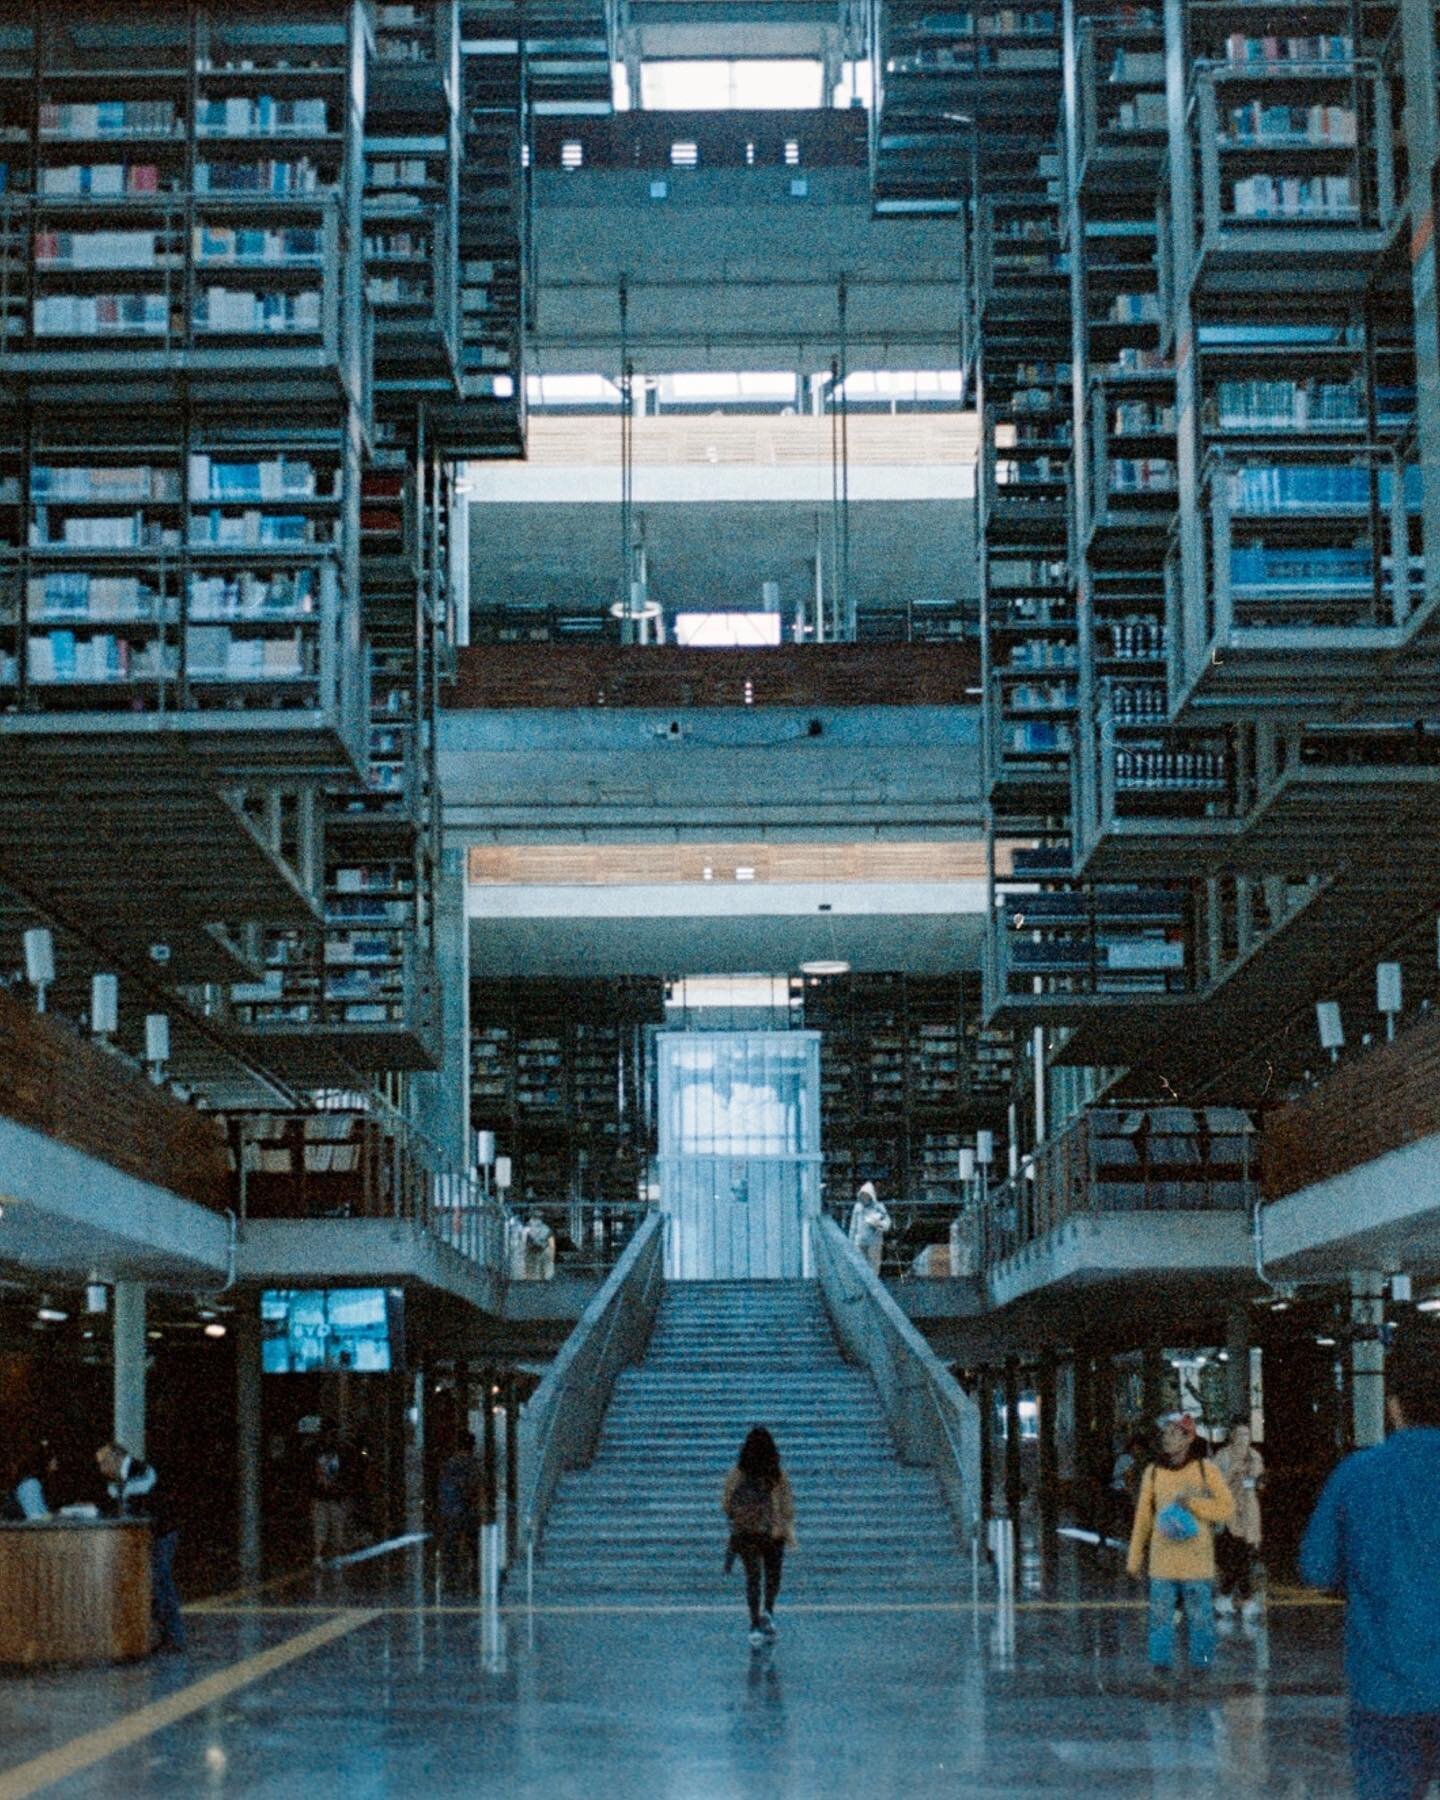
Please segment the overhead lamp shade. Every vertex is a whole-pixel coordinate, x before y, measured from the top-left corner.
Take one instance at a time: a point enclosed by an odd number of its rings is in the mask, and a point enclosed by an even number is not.
[[[498,1156],[495,1161],[494,1168],[494,1177],[497,1187],[503,1190],[508,1190],[512,1181],[512,1162],[509,1156]]]
[[[983,1166],[989,1166],[994,1160],[995,1149],[993,1132],[989,1130],[981,1130],[977,1132],[976,1145],[976,1159]]]
[[[492,1167],[496,1160],[496,1136],[493,1130],[480,1129],[475,1132],[475,1164],[480,1167]]]
[[[170,1057],[170,1032],[168,1015],[160,1013],[146,1015],[145,1026],[145,1059],[148,1064],[159,1066],[168,1062]]]
[[[1400,962],[1380,962],[1376,968],[1377,996],[1377,1010],[1383,1014],[1394,1014],[1402,1011],[1402,971]]]
[[[962,1180],[969,1181],[974,1178],[976,1167],[976,1150],[970,1146],[962,1146],[959,1151],[959,1175]]]
[[[849,962],[838,958],[820,958],[803,961],[800,965],[801,974],[819,977],[833,977],[849,973],[851,966]]]

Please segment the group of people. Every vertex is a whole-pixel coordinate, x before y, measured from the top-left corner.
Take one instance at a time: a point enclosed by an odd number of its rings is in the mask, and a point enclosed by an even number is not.
[[[1352,1453],[1333,1470],[1310,1520],[1300,1551],[1300,1577],[1311,1588],[1338,1593],[1346,1602],[1346,1671],[1351,1703],[1349,1727],[1356,1800],[1420,1800],[1440,1774],[1440,1554],[1434,1528],[1436,1496],[1440,1494],[1440,1362],[1428,1345],[1392,1351],[1386,1375],[1389,1436],[1383,1444]],[[1168,1691],[1173,1680],[1179,1615],[1185,1619],[1189,1668],[1202,1681],[1217,1652],[1217,1618],[1254,1620],[1260,1607],[1253,1580],[1261,1543],[1261,1502],[1266,1472],[1246,1418],[1234,1419],[1225,1442],[1214,1454],[1188,1415],[1163,1420],[1157,1456],[1147,1462],[1144,1439],[1132,1437],[1115,1464],[1114,1479],[1133,1506],[1126,1565],[1133,1576],[1149,1578],[1147,1654],[1158,1685]],[[786,1549],[796,1545],[796,1501],[771,1432],[758,1426],[748,1434],[722,1489],[721,1504],[730,1529],[724,1568],[743,1563],[752,1647],[761,1648],[777,1635],[774,1617]]]
[[[163,1652],[184,1652],[186,1637],[174,1567],[179,1528],[155,1466],[130,1452],[124,1444],[110,1440],[97,1449],[94,1456],[104,1500],[65,1509],[73,1514],[147,1520],[151,1528],[151,1602],[157,1649]],[[59,1460],[49,1445],[41,1444],[20,1458],[0,1503],[0,1519],[13,1523],[42,1521],[54,1515],[49,1490],[59,1474]]]

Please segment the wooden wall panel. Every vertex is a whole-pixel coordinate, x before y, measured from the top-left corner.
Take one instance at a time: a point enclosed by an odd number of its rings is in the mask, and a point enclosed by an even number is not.
[[[78,1036],[54,1018],[37,1015],[16,996],[0,991],[0,1113],[138,1178],[220,1211],[233,1204],[230,1161],[218,1122],[180,1103],[127,1063]]]
[[[452,710],[610,707],[679,710],[695,707],[754,707],[978,706],[979,647],[966,645],[826,644],[727,649],[545,643],[477,646],[459,652],[457,676],[443,698]]]
[[[735,881],[737,868],[749,868],[756,883],[939,883],[984,879],[987,870],[984,843],[973,841],[868,842],[827,844],[778,842],[745,844],[663,843],[520,845],[473,846],[469,858],[469,882],[483,886],[622,886]],[[997,864],[1003,873],[1009,871],[1013,846],[997,845]]]
[[[1266,1198],[1272,1200],[1333,1177],[1440,1130],[1440,1015],[1428,1016],[1410,1027],[1394,1043],[1378,1044],[1328,1072],[1320,1086],[1267,1114],[1261,1139],[1262,1181]]]

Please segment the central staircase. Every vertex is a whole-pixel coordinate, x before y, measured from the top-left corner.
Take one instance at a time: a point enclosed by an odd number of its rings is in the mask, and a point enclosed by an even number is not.
[[[741,1574],[724,1579],[721,1566],[728,1532],[719,1493],[747,1430],[760,1423],[772,1430],[795,1492],[799,1549],[787,1555],[781,1601],[948,1600],[958,1595],[961,1569],[958,1539],[931,1471],[900,1465],[869,1374],[842,1361],[816,1282],[806,1281],[717,1281],[667,1284],[645,1361],[618,1377],[593,1464],[563,1476],[553,1499],[536,1560],[536,1601],[570,1604],[739,1599]]]

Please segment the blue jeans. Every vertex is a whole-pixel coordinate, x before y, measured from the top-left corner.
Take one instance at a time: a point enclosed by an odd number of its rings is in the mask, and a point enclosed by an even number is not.
[[[1440,1778],[1440,1714],[1389,1715],[1353,1709],[1350,1718],[1350,1740],[1356,1800],[1422,1800],[1432,1779]]]
[[[152,1619],[159,1632],[161,1645],[183,1650],[186,1645],[186,1633],[181,1614],[181,1603],[174,1575],[174,1563],[178,1534],[173,1530],[153,1538],[151,1551]]]
[[[1183,1602],[1187,1624],[1189,1663],[1192,1670],[1208,1667],[1213,1660],[1216,1642],[1213,1609],[1212,1584],[1207,1580],[1179,1581],[1151,1578],[1149,1593],[1148,1651],[1150,1663],[1157,1668],[1169,1668],[1173,1665],[1175,1642],[1175,1612],[1177,1603]]]

